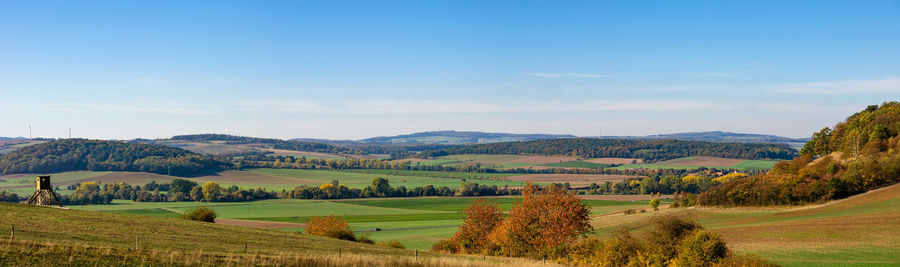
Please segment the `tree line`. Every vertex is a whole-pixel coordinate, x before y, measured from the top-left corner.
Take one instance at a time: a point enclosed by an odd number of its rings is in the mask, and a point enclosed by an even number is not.
[[[148,183],[143,186],[124,183],[117,183],[101,184],[97,182],[87,182],[70,185],[68,189],[75,190],[72,194],[60,196],[60,201],[65,205],[98,204],[109,204],[115,199],[130,200],[138,202],[196,201],[215,202],[224,202],[247,201],[277,198],[277,193],[260,188],[241,189],[236,186],[224,187],[214,182],[208,182],[201,185],[189,180],[177,178],[167,184]]]
[[[28,146],[18,149],[0,157],[0,168],[3,174],[18,173],[47,173],[82,170],[97,171],[137,171],[179,176],[187,176],[218,171],[226,168],[228,164],[208,156],[199,155],[183,149],[159,145],[138,144],[113,141],[78,139],[62,139]]]
[[[468,145],[438,150],[423,151],[416,156],[423,158],[428,158],[459,154],[502,154],[525,155],[553,155],[572,156],[586,158],[610,157],[627,158],[640,158],[647,162],[653,162],[691,156],[709,156],[731,158],[754,159],[789,159],[797,155],[797,151],[784,144],[719,143],[696,141],[666,140],[636,140],[585,138],[562,138],[558,139],[539,140],[522,142],[510,142]]]
[[[485,196],[518,195],[521,190],[507,187],[499,187],[495,185],[490,186],[473,183],[461,182],[460,188],[450,188],[445,186],[435,187],[432,185],[422,186],[408,189],[404,186],[393,187],[386,178],[376,177],[370,183],[370,185],[361,189],[354,188],[350,188],[336,180],[316,187],[312,186],[298,186],[293,190],[283,194],[283,198],[308,199],[338,199],[361,198],[398,197],[445,196]]]

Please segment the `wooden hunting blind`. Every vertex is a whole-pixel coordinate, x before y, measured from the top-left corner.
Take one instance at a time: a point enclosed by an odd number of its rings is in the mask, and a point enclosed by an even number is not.
[[[57,193],[53,190],[52,185],[50,179],[51,176],[38,176],[36,179],[36,192],[27,200],[26,204],[37,205],[51,205],[55,203],[57,205],[62,206]]]

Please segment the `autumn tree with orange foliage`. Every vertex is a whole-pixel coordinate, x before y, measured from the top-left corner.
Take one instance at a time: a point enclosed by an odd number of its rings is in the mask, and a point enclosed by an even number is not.
[[[503,213],[495,204],[491,204],[483,200],[479,199],[471,203],[465,210],[466,217],[463,224],[450,241],[457,246],[457,251],[464,253],[472,253],[483,250],[488,243],[488,236],[503,220]]]
[[[581,199],[571,194],[563,188],[552,185],[541,192],[532,183],[527,183],[522,193],[523,199],[515,204],[506,219],[488,235],[494,255],[543,257],[551,256],[562,249],[565,245],[574,241],[580,236],[592,230],[589,223],[590,208]]]
[[[332,215],[327,216],[319,216],[311,218],[307,224],[306,230],[306,234],[324,236],[345,240],[356,241],[356,238],[350,228],[346,219]]]

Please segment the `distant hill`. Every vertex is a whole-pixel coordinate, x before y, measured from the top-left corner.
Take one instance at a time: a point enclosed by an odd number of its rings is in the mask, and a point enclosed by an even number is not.
[[[0,157],[0,170],[3,174],[18,173],[49,173],[80,170],[103,171],[139,171],[180,176],[194,175],[202,173],[218,171],[226,164],[207,156],[199,155],[183,149],[160,145],[84,139],[63,139],[27,146],[13,151]]]
[[[28,138],[22,137],[0,137],[0,141],[15,140],[28,140]]]
[[[794,138],[771,135],[727,132],[721,131],[708,131],[706,132],[690,132],[682,133],[664,134],[641,136],[604,136],[601,138],[626,139],[655,140],[671,139],[674,140],[697,141],[714,142],[737,143],[761,143],[788,144],[793,148],[799,150],[810,138]]]
[[[565,138],[571,138],[576,136],[565,134],[523,134],[501,133],[494,133],[474,131],[458,131],[449,130],[445,131],[433,131],[421,132],[403,135],[375,137],[355,141],[345,140],[332,140],[300,138],[290,140],[335,144],[376,144],[380,145],[395,144],[443,144],[447,145],[474,144],[525,141]]]

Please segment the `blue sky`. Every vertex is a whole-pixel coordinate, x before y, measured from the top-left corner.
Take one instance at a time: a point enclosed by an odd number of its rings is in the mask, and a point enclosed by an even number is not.
[[[579,135],[634,135],[719,130],[802,137],[842,120],[867,105],[899,100],[900,84],[900,1],[351,1],[0,1],[0,136],[27,136],[31,124],[34,136],[65,137],[71,127],[75,137],[114,139],[169,137],[178,134],[211,132],[277,138],[306,137],[348,139],[442,129],[524,133],[563,133]]]

